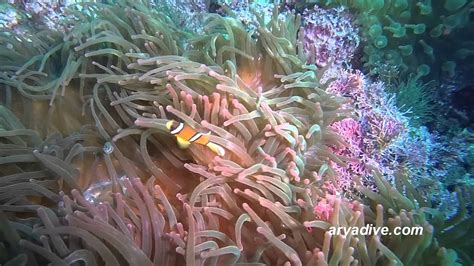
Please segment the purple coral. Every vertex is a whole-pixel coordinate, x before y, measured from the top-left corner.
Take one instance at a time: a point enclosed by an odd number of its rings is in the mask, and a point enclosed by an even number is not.
[[[332,64],[338,65],[349,62],[352,58],[360,42],[358,34],[358,29],[354,26],[353,17],[342,8],[325,10],[316,6],[310,10],[305,10],[302,16],[304,37],[304,53],[308,63],[315,64],[322,67]]]
[[[391,95],[385,92],[383,83],[369,81],[360,71],[350,71],[336,68],[328,71],[328,75],[322,80],[332,80],[329,84],[327,91],[336,95],[346,97],[351,101],[344,106],[354,110],[355,117],[349,118],[334,122],[330,127],[346,142],[346,146],[332,148],[336,154],[355,159],[342,166],[333,163],[331,166],[338,174],[337,184],[342,191],[351,193],[356,179],[362,180],[367,186],[372,186],[372,168],[367,165],[375,166],[386,176],[390,179],[394,172],[399,169],[399,165],[390,160],[384,160],[385,156],[389,153],[394,157],[400,156],[408,146],[404,146],[398,151],[391,149],[392,145],[398,145],[397,141],[402,135],[406,136],[408,128],[406,118],[396,109]]]
[[[0,26],[11,29],[14,28],[18,25],[20,19],[21,19],[19,14],[18,13],[14,8],[8,7],[4,9],[4,11],[0,13]]]
[[[0,24],[7,28],[12,29],[19,33],[25,32],[29,26],[38,29],[48,29],[64,31],[64,21],[67,14],[65,11],[68,6],[75,4],[75,1],[59,1],[41,0],[35,1],[27,0],[23,1],[15,0],[10,0],[10,5],[5,13],[0,14]]]

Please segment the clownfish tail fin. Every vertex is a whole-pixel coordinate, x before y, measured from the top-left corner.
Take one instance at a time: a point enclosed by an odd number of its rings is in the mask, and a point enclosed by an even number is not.
[[[222,157],[223,156],[225,155],[225,149],[221,146],[217,144],[212,142],[208,142],[206,145],[207,147],[213,151],[213,152]]]

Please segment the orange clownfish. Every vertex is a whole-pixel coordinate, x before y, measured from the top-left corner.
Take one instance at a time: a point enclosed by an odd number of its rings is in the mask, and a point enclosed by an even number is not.
[[[209,133],[205,134],[198,132],[190,126],[183,123],[171,120],[166,123],[167,128],[171,134],[176,136],[179,147],[184,148],[188,148],[191,143],[194,143],[206,146],[215,153],[220,156],[224,156],[225,152],[225,149],[217,144],[209,141]]]

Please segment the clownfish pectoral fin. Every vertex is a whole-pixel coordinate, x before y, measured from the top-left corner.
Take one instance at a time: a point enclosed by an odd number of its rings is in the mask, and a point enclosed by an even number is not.
[[[187,141],[180,137],[177,137],[177,141],[178,145],[181,149],[185,149],[189,147],[191,143],[192,142]]]
[[[212,142],[208,142],[206,145],[207,147],[213,151],[213,152],[222,157],[223,156],[225,155],[225,149],[219,145]]]

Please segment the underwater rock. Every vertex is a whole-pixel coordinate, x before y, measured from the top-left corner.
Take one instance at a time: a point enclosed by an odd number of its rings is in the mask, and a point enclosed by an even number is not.
[[[474,168],[474,145],[470,145],[467,150],[467,155],[465,156],[465,160],[467,164],[468,164],[470,168]]]
[[[466,127],[474,127],[474,84],[468,84],[452,92],[451,96],[452,108],[456,110],[462,120],[462,125]]]

